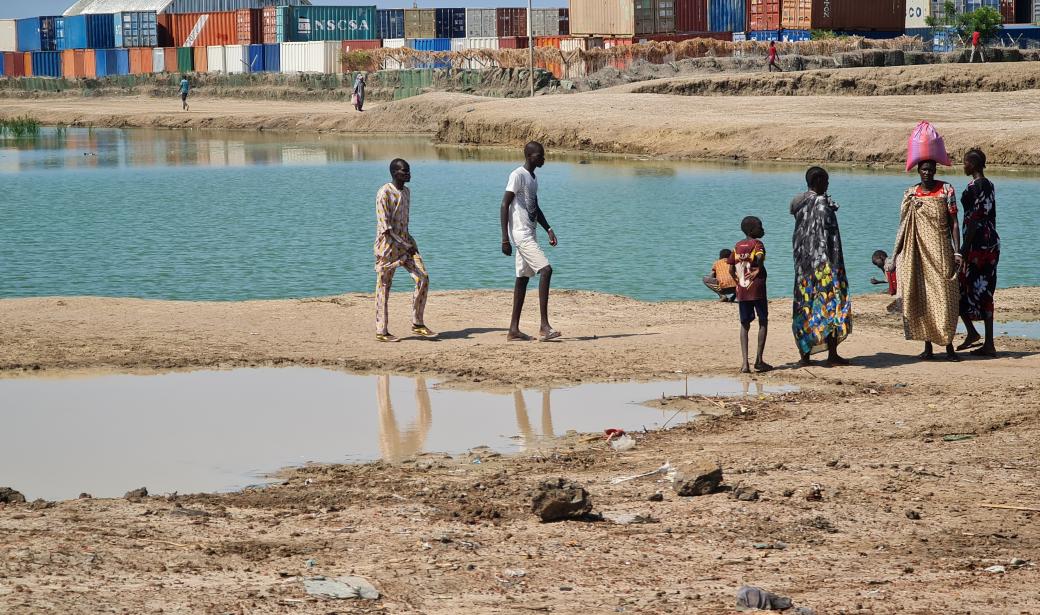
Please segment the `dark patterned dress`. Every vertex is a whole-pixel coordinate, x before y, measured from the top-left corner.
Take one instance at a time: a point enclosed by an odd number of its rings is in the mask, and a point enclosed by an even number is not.
[[[1000,241],[996,226],[995,187],[987,178],[980,178],[971,182],[962,194],[961,203],[964,211],[962,252],[965,265],[959,274],[960,292],[959,314],[973,321],[983,320],[986,314],[992,314],[994,310],[994,293],[997,282],[997,268],[1000,252]]]
[[[809,191],[795,197],[791,204],[791,213],[796,220],[792,243],[795,266],[795,276],[793,306],[793,333],[800,353],[809,354],[825,350],[827,337],[835,336],[840,343],[851,333],[852,322],[851,305],[837,216],[838,205],[828,196]]]

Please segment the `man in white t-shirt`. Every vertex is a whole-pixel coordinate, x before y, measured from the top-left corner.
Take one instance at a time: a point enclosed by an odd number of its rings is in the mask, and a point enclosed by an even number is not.
[[[545,164],[544,146],[536,142],[530,142],[524,147],[525,163],[511,173],[501,207],[502,252],[507,256],[511,255],[514,247],[516,272],[511,323],[507,337],[508,342],[533,339],[520,331],[519,322],[526,295],[529,278],[539,274],[540,340],[546,341],[560,337],[560,333],[552,328],[548,319],[548,300],[552,269],[545,255],[536,240],[536,223],[544,228],[548,235],[550,246],[557,246],[557,238],[539,206],[537,193],[538,185],[535,170]]]

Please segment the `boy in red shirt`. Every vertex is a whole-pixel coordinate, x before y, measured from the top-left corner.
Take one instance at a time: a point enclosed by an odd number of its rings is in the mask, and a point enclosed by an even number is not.
[[[748,341],[750,326],[757,316],[759,323],[757,355],[754,367],[757,372],[766,372],[772,370],[772,366],[764,362],[763,355],[767,337],[768,321],[768,303],[766,289],[767,272],[764,263],[766,254],[764,245],[761,239],[764,235],[764,229],[760,219],[754,216],[744,217],[740,228],[746,235],[745,239],[737,242],[729,259],[731,274],[737,281],[736,298],[739,308],[741,328],[740,337],[743,364],[740,373],[750,373],[748,354]]]
[[[976,51],[978,52],[982,62],[985,63],[985,60],[981,44],[981,37],[980,32],[976,30],[972,34],[971,40],[972,48],[972,52],[970,58],[969,63],[973,63]]]
[[[771,41],[768,51],[768,71],[772,72],[774,68],[779,72],[783,72],[777,63],[778,53],[775,41]]]

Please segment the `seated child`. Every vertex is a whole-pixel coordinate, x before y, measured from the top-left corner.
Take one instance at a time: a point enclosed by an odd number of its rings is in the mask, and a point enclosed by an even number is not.
[[[719,258],[713,265],[710,275],[703,277],[703,284],[720,296],[720,301],[725,302],[731,302],[735,301],[736,288],[736,282],[731,275],[728,260],[732,253],[731,250],[724,249],[719,252]]]

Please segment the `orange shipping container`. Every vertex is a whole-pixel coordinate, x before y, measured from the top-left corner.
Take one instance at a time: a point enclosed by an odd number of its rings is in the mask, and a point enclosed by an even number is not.
[[[198,73],[204,73],[208,72],[208,51],[207,47],[194,47],[194,71]]]
[[[748,29],[752,31],[769,30],[776,30],[780,27],[781,15],[781,0],[749,0],[749,25]]]
[[[164,49],[164,65],[166,73],[178,73],[178,53],[177,48],[170,47]]]
[[[96,75],[96,58],[94,49],[85,49],[83,50],[64,50],[62,54],[63,76],[67,78],[94,78]]]
[[[24,72],[26,77],[30,77],[33,76],[32,65],[32,52],[24,52],[23,56],[24,60]]]
[[[174,47],[200,47],[230,45],[237,44],[237,24],[236,11],[226,12],[169,14],[158,15],[158,25],[160,30],[166,32],[160,34],[160,40],[164,40]]]
[[[264,15],[264,9],[243,9],[235,12],[236,16],[236,28],[237,44],[245,45],[262,43],[264,37],[263,33]]]
[[[278,43],[277,36],[277,8],[272,6],[262,8],[262,43],[267,44],[274,44]]]
[[[129,48],[130,74],[149,74],[153,72],[153,49],[144,47],[146,48]]]
[[[535,47],[538,48],[561,48],[561,40],[571,37],[559,36],[542,36],[538,37],[535,37]]]

